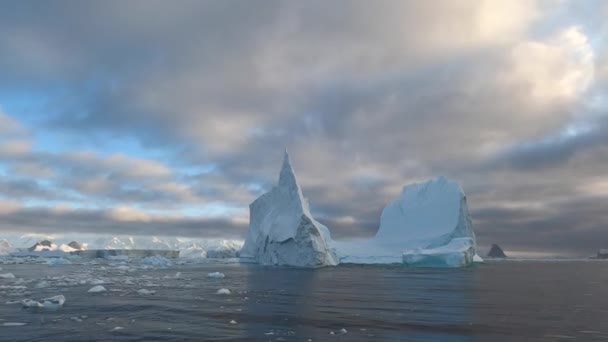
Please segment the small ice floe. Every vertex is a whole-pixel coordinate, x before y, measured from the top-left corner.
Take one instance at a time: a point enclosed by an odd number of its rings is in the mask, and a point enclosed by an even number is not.
[[[151,295],[156,293],[156,291],[152,290],[145,289],[141,289],[136,292],[140,295]]]
[[[87,291],[89,293],[99,293],[106,292],[107,290],[104,286],[100,285],[95,285],[97,286],[94,286]]]
[[[15,279],[15,278],[14,274],[10,273],[3,273],[5,274],[0,274],[0,279]]]
[[[206,276],[209,278],[211,278],[218,279],[225,278],[225,275],[223,273],[219,272],[212,272],[214,273],[210,273]]]
[[[117,326],[112,329],[109,331],[114,332],[119,331],[124,329],[124,327]]]
[[[344,328],[340,329],[340,330],[336,332],[332,331],[331,330],[330,335],[343,335],[347,333],[347,330]]]
[[[46,264],[51,266],[64,265],[68,265],[72,264],[72,262],[64,258],[58,257],[60,258],[49,258],[46,260]]]
[[[50,287],[51,285],[48,281],[44,280],[38,282],[34,287],[38,289]]]
[[[76,322],[84,322],[82,321],[84,320],[79,317],[73,316],[75,317],[70,317],[70,319]]]
[[[168,259],[161,256],[155,255],[151,256],[149,256],[144,258],[142,261],[145,264],[156,266],[169,266],[171,263]]]
[[[1,324],[0,324],[1,326],[6,327],[12,327],[23,326],[27,324],[28,323],[18,322],[5,322]]]
[[[220,288],[222,289],[217,290],[216,294],[221,295],[230,295],[231,293],[231,291],[230,290],[225,288]]]
[[[233,320],[232,320],[228,323],[233,324],[237,324],[237,321]]]
[[[40,302],[33,300],[29,299],[25,299],[21,301],[23,307],[30,308],[35,308],[56,309],[62,307],[65,302],[65,297],[62,295],[58,295],[53,297],[45,298]]]
[[[98,279],[91,279],[89,282],[90,285],[102,285],[107,283],[106,281]]]
[[[175,272],[177,273],[173,276],[171,276],[167,275],[162,278],[166,279],[177,279],[181,278],[181,272]]]

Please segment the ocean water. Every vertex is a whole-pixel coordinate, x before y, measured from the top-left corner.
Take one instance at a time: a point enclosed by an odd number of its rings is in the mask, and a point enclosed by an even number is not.
[[[16,279],[0,279],[0,341],[329,341],[593,341],[608,340],[608,261],[491,261],[478,266],[462,269],[418,269],[399,266],[365,266],[349,265],[313,270],[265,267],[233,263],[198,263],[156,267],[134,263],[88,263],[52,266],[41,264],[0,264],[1,273],[13,273]],[[66,296],[65,306],[56,310],[24,308],[10,302],[26,298],[41,299],[59,294]],[[95,294],[87,293],[94,281],[105,281],[108,292]],[[209,279],[206,274],[217,271],[224,273],[224,279]],[[215,294],[220,287],[230,289],[231,295]],[[140,288],[156,292],[145,295],[137,293]],[[20,327],[5,323],[27,323]]]

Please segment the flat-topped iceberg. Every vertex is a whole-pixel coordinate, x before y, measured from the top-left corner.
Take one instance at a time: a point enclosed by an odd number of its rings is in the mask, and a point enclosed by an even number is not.
[[[278,185],[269,192],[265,193],[250,204],[250,222],[248,235],[240,254],[241,259],[248,259],[266,265],[279,265],[303,267],[318,267],[334,265],[338,265],[338,259],[333,248],[329,231],[326,227],[315,220],[311,214],[307,200],[303,195],[290,162],[289,155],[285,152],[284,159],[279,178]]]
[[[458,184],[442,176],[423,183],[417,183],[405,186],[399,198],[385,207],[381,216],[379,229],[375,237],[367,240],[347,242],[335,242],[341,262],[352,263],[404,263],[411,266],[465,266],[480,260],[476,252],[476,242],[464,192]]]

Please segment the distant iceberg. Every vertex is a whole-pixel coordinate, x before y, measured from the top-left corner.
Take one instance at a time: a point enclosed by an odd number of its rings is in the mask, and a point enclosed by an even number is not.
[[[280,173],[278,185],[269,192],[262,195],[250,204],[250,223],[247,238],[239,256],[244,259],[249,259],[264,265],[278,265],[304,267],[317,267],[337,265],[338,260],[332,245],[329,229],[315,220],[310,212],[308,201],[304,197],[289,159],[289,155],[285,152],[283,163]]]

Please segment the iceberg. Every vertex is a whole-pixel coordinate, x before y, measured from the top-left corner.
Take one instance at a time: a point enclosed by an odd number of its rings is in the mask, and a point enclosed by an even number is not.
[[[2,239],[1,241],[0,239],[0,256],[7,255],[10,253],[11,249],[11,245],[6,239]]]
[[[384,263],[402,263],[412,266],[438,266],[459,267],[482,261],[476,251],[476,242],[465,194],[459,184],[444,177],[439,177],[426,182],[408,185],[404,187],[398,199],[386,206],[382,212],[379,229],[375,237],[366,240],[339,242],[335,244],[341,262],[373,264]]]
[[[338,264],[338,259],[332,246],[332,242],[328,228],[316,221],[310,213],[308,201],[303,195],[290,162],[289,156],[285,150],[283,164],[280,172],[278,184],[271,191],[264,194],[250,204],[250,222],[248,234],[243,247],[240,252],[240,257],[245,260],[249,259],[264,265],[278,265],[302,267],[320,267]]]

